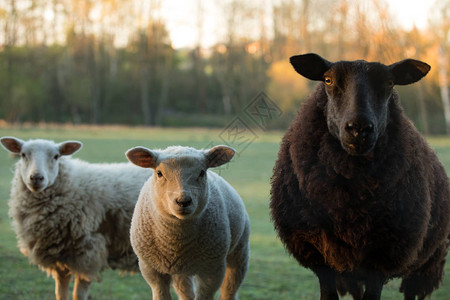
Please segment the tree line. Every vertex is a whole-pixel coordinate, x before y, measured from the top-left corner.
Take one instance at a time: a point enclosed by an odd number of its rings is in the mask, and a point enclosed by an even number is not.
[[[364,59],[388,64],[407,57],[423,60],[432,66],[432,71],[424,80],[412,86],[398,88],[407,114],[424,133],[444,133],[450,129],[450,102],[448,93],[450,0],[437,1],[430,13],[428,28],[403,29],[391,14],[385,1],[371,0],[352,1],[348,0],[300,0],[244,1],[231,0],[214,3],[222,13],[224,36],[212,47],[203,47],[201,37],[206,25],[201,0],[197,0],[196,27],[199,43],[188,49],[174,49],[165,20],[161,12],[162,0],[138,1],[98,0],[6,0],[0,6],[0,118],[9,122],[39,122],[173,126],[224,126],[233,116],[237,115],[262,91],[282,110],[284,116],[273,121],[272,128],[283,128],[289,123],[302,101],[316,85],[299,77],[288,64],[289,56],[313,51],[331,60],[344,60]]]

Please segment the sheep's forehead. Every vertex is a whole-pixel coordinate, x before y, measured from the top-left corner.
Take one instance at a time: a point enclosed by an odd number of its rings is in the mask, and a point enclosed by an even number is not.
[[[42,153],[48,154],[46,153],[54,153],[58,152],[58,147],[54,142],[45,140],[30,140],[32,141],[25,142],[23,146],[22,147],[22,152],[27,153],[31,153],[35,154]]]
[[[203,162],[205,158],[204,152],[202,150],[198,150],[194,148],[189,147],[175,146],[171,146],[164,150],[159,152],[159,156],[158,159],[160,163],[164,163],[174,165],[187,166],[192,165],[199,164]]]
[[[170,173],[177,174],[183,177],[187,176],[191,173],[196,173],[200,170],[205,168],[205,156],[203,151],[195,149],[196,148],[177,146],[172,146],[160,152],[158,159],[159,163],[159,167]]]
[[[367,75],[370,77],[386,77],[390,74],[387,66],[383,64],[375,62],[368,62],[361,60],[358,61],[344,61],[335,63],[324,75],[331,74],[336,75],[340,77],[352,77],[356,76]]]
[[[168,158],[171,157],[175,157],[173,158],[180,157],[186,157],[190,156],[194,157],[198,156],[202,156],[202,151],[191,147],[175,146],[171,146],[160,152],[162,153],[160,154]]]
[[[173,156],[167,157],[160,162],[160,166],[164,168],[179,172],[183,171],[183,173],[188,172],[191,170],[195,170],[200,169],[204,167],[204,156],[180,155],[176,155],[178,156]]]

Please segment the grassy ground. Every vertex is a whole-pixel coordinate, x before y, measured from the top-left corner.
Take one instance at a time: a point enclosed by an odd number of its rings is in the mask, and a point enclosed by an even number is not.
[[[227,141],[240,152],[229,165],[218,170],[237,190],[244,200],[251,219],[251,258],[249,271],[240,293],[240,299],[319,299],[318,284],[315,276],[309,270],[299,267],[295,260],[288,255],[274,233],[268,214],[269,198],[269,181],[278,150],[281,133],[275,133],[259,131],[251,132],[229,132],[218,130],[192,129],[167,129],[78,127],[79,128],[44,128],[0,129],[0,136],[11,135],[24,139],[33,138],[47,138],[59,141],[70,139],[82,140],[84,148],[74,156],[93,162],[118,162],[126,160],[124,152],[133,146],[141,145],[153,148],[161,148],[176,144],[197,147],[206,147],[211,144],[222,144]],[[54,299],[54,282],[35,266],[29,264],[27,260],[17,249],[15,236],[11,229],[7,211],[7,204],[14,161],[4,152],[0,157],[0,299]],[[91,290],[92,299],[150,299],[150,289],[140,275],[128,276],[119,276],[117,272],[105,271],[102,276],[102,282],[93,284]],[[450,172],[450,138],[433,138],[429,140],[446,166]],[[442,287],[434,293],[431,299],[450,299],[450,262],[446,262],[446,274]],[[383,289],[383,299],[401,299],[398,289],[400,281],[392,280]]]

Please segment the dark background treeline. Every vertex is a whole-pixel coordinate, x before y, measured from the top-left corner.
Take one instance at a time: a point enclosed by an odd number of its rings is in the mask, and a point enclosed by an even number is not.
[[[445,133],[450,123],[450,108],[448,96],[450,0],[437,0],[429,14],[427,28],[404,29],[390,12],[385,1],[375,0],[324,0],[220,1],[213,2],[220,12],[216,17],[222,19],[221,35],[214,46],[203,46],[202,34],[209,25],[203,15],[207,13],[201,0],[192,1],[196,8],[194,33],[199,37],[191,48],[174,49],[162,10],[163,0],[138,1],[100,0],[3,0],[0,5],[0,119],[13,123],[39,122],[173,126],[224,126],[261,92],[265,91],[284,113],[271,124],[271,128],[286,128],[302,101],[316,85],[303,79],[293,71],[288,62],[290,56],[306,52],[315,52],[331,60],[365,59],[389,64],[407,57],[423,60],[432,66],[431,72],[423,81],[411,86],[398,88],[403,106],[418,128],[426,134]]]

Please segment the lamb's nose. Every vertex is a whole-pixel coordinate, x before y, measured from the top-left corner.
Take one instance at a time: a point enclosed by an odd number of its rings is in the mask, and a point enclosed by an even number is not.
[[[30,176],[30,180],[35,183],[39,183],[43,181],[44,180],[44,176],[43,175],[39,173],[34,173],[36,174],[31,174]]]
[[[192,203],[192,198],[188,196],[184,197],[181,197],[177,199],[176,200],[177,205],[181,207],[187,207],[191,205]]]

